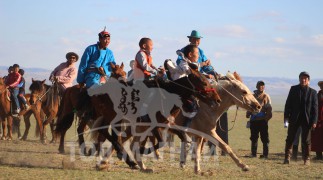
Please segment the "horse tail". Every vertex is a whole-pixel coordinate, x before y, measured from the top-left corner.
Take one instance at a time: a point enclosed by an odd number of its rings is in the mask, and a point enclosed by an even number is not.
[[[103,123],[103,119],[104,119],[102,116],[100,117],[96,120],[95,121],[92,127],[91,135],[91,139],[95,141],[97,141],[99,134],[99,129],[102,125]]]

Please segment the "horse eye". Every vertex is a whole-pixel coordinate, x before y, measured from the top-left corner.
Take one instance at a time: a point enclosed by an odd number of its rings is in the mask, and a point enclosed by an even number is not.
[[[242,91],[243,95],[247,95],[248,94],[247,91]]]

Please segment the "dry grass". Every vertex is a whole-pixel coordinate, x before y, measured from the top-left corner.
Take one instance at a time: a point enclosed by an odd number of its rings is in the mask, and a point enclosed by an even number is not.
[[[249,129],[245,128],[246,120],[244,111],[239,111],[235,127],[229,133],[229,144],[242,160],[250,166],[250,171],[246,172],[241,171],[228,156],[204,156],[201,165],[203,172],[199,175],[194,174],[193,169],[193,162],[189,160],[187,168],[183,170],[179,168],[178,160],[179,156],[176,149],[176,153],[169,153],[173,150],[167,147],[163,148],[162,155],[162,159],[156,160],[151,156],[145,158],[146,165],[154,170],[154,173],[150,174],[143,173],[137,170],[130,170],[125,163],[113,157],[109,165],[109,169],[105,171],[96,171],[95,167],[96,163],[96,158],[90,158],[80,157],[77,150],[75,160],[71,160],[70,152],[72,148],[66,147],[67,153],[63,155],[57,153],[58,144],[51,144],[43,145],[39,141],[33,134],[28,135],[30,140],[26,141],[18,141],[15,136],[14,141],[0,141],[0,179],[24,179],[28,178],[39,179],[102,179],[193,179],[199,178],[226,179],[322,179],[323,161],[312,161],[311,166],[304,166],[301,161],[293,162],[289,165],[283,165],[283,152],[287,129],[283,128],[282,113],[275,112],[273,118],[270,122],[269,126],[270,140],[270,150],[269,159],[265,160],[257,158],[249,158],[244,156],[250,154],[250,134]],[[68,135],[70,143],[75,142],[76,139],[72,138],[76,135],[73,125],[73,129],[69,130]],[[232,121],[234,118],[235,111],[230,110],[229,115],[229,128],[233,125]],[[259,139],[258,153],[262,152],[262,146]]]

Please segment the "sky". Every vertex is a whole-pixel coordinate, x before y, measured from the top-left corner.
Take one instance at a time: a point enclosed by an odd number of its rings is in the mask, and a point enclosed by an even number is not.
[[[268,1],[248,0],[201,0],[197,1],[189,0],[113,0],[57,0],[53,1],[35,0],[0,0],[0,66],[9,66],[17,62],[21,67],[53,69],[62,62],[66,61],[65,54],[70,51],[74,51],[81,56],[88,45],[95,44],[98,40],[98,34],[106,26],[111,35],[111,41],[109,48],[113,51],[117,64],[125,63],[126,70],[130,70],[129,63],[135,56],[139,49],[138,42],[143,37],[150,37],[154,43],[154,48],[152,54],[155,66],[162,65],[165,59],[177,60],[176,50],[180,49],[189,43],[187,36],[194,30],[198,30],[203,37],[199,46],[210,60],[218,73],[224,74],[228,71],[237,71],[241,76],[262,77],[274,77],[297,78],[301,71],[307,71],[314,78],[321,78],[323,66],[323,0],[272,0]]]

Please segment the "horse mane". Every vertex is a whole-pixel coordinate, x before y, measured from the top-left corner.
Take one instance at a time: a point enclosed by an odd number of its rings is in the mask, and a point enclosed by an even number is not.
[[[236,80],[241,81],[239,82],[243,82],[241,76],[235,71],[233,74]]]
[[[232,74],[229,70],[226,75],[227,76],[221,76],[217,79],[222,80],[237,80],[241,82],[243,82],[241,76],[236,72],[235,72]]]
[[[4,85],[4,78],[2,77],[0,77],[0,85]]]
[[[44,84],[46,91],[50,88],[50,89],[47,94],[47,100],[46,105],[47,107],[51,107],[53,108],[55,104],[56,102],[58,106],[60,103],[60,99],[58,86],[59,85],[55,84],[52,86],[45,84]]]

